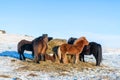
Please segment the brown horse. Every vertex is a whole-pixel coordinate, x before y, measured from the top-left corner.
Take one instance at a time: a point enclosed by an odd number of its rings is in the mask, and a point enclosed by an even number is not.
[[[38,40],[43,37],[41,36],[37,38],[36,38],[32,41],[29,41],[24,39],[19,42],[18,41],[17,50],[20,56],[20,60],[25,60],[24,51],[26,50],[27,51],[31,51],[32,53],[33,58],[34,57],[33,44],[32,45],[33,41],[37,40]],[[52,37],[48,37],[48,41],[52,40],[54,38]]]
[[[44,57],[44,61],[45,59],[45,57],[46,51],[48,47],[47,42],[48,42],[48,38],[47,34],[45,34],[40,38],[35,38],[37,39],[33,40],[32,45],[33,43],[33,47],[35,58],[34,56],[35,63],[39,63],[41,56],[42,54]]]
[[[67,58],[66,54],[67,56],[67,54],[74,55],[75,55],[75,58],[74,63],[77,63],[79,59],[79,55],[82,51],[85,45],[88,45],[89,43],[85,37],[81,37],[75,41],[73,45],[69,44],[62,44],[58,49],[58,54],[59,60],[63,62],[64,63],[68,63]]]
[[[32,54],[34,54],[32,45],[32,41],[25,40],[21,40],[18,44],[17,46],[17,50],[20,56],[20,60],[25,60],[24,51],[24,50],[31,51],[32,51]]]

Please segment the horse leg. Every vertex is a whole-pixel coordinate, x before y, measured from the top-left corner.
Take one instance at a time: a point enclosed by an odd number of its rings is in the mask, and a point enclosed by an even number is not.
[[[68,55],[64,54],[63,63],[67,64],[68,63],[67,56]]]
[[[35,61],[35,63],[39,63],[39,55],[36,54],[34,59]]]
[[[76,54],[75,64],[76,63],[77,63],[79,59],[79,54]]]
[[[82,57],[83,57],[83,62],[85,62],[84,55],[84,53]]]
[[[96,66],[98,66],[98,52],[96,52],[92,55],[95,57],[96,61]]]
[[[25,60],[24,51],[19,51],[20,60]]]
[[[45,54],[43,54],[43,58],[44,62],[46,59],[45,58]]]
[[[45,55],[43,54],[41,54],[41,57],[42,61],[45,61]]]
[[[19,59],[22,60],[22,52],[19,52]]]
[[[72,56],[68,55],[67,56],[68,62],[70,62],[70,57]]]
[[[32,51],[32,56],[34,59],[34,51]]]
[[[60,63],[64,63],[64,59],[65,55],[61,54],[61,58],[58,59],[60,59]]]
[[[23,58],[24,61],[26,59],[24,55],[25,54],[22,54]]]
[[[42,54],[40,54],[39,59],[41,61],[43,61],[43,57]]]
[[[75,56],[74,55],[70,55],[70,61],[72,64],[75,60]]]
[[[84,53],[81,53],[79,56],[79,60],[85,62],[84,57]]]
[[[41,61],[45,61],[45,55],[43,54],[41,54],[39,58],[40,58]]]
[[[26,59],[24,55],[24,51],[22,52],[23,60],[25,60]]]
[[[36,63],[39,63],[39,54],[36,58]]]
[[[79,60],[82,61],[82,55],[80,53]]]

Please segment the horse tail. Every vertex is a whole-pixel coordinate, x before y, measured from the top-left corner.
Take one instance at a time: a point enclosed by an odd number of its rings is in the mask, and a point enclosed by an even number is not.
[[[100,63],[102,60],[102,48],[100,44]]]
[[[99,66],[102,61],[102,48],[100,44],[98,46],[98,64]]]
[[[18,42],[17,47],[18,54],[19,53],[23,50],[22,49],[23,44],[24,46],[25,40],[20,40],[22,41]]]
[[[59,46],[58,51],[58,57],[60,61],[61,59],[61,51]]]
[[[18,53],[22,52],[21,51],[21,47],[20,43],[18,43],[17,48]]]

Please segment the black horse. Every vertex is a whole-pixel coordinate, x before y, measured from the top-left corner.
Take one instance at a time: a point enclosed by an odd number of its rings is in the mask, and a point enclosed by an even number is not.
[[[32,56],[34,53],[32,43],[32,41],[25,40],[21,40],[18,44],[17,46],[17,50],[20,56],[20,60],[25,60],[24,51],[24,50],[28,51],[32,51]]]
[[[32,53],[33,58],[34,56],[33,43],[33,41],[34,41],[38,40],[42,38],[42,36],[44,36],[44,33],[43,35],[37,38],[34,39],[34,40],[30,41],[26,40],[22,40],[18,43],[17,48],[17,50],[20,56],[20,60],[25,60],[24,51],[26,50],[27,51],[31,51]],[[52,40],[54,38],[52,37],[48,37],[48,41]]]
[[[79,57],[80,61],[81,61],[85,62],[84,57],[84,55],[89,55],[93,54],[94,58],[95,56],[96,62],[96,66],[100,66],[100,64],[102,60],[102,46],[99,44],[95,42],[89,42],[89,45],[84,47],[82,53],[80,55],[80,59]],[[74,42],[77,38],[75,38],[71,37],[68,41],[68,44],[73,44]]]

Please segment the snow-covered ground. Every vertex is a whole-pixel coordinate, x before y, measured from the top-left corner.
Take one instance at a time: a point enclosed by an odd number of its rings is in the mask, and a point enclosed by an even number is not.
[[[17,48],[17,43],[22,39],[32,40],[34,38],[32,37],[22,35],[8,34],[0,34],[0,80],[120,80],[120,52],[115,52],[103,53],[103,59],[101,65],[103,66],[104,64],[104,67],[97,67],[94,69],[89,68],[87,69],[83,69],[83,71],[71,70],[72,71],[68,74],[70,75],[63,75],[59,76],[58,73],[52,72],[33,71],[18,71],[14,70],[17,69],[23,65],[19,64],[16,64],[22,62],[18,59]],[[95,60],[92,55],[90,56],[85,56],[86,63],[87,62],[95,62]],[[25,55],[28,56],[32,58],[31,55],[27,54]],[[65,72],[66,74],[69,72]]]

